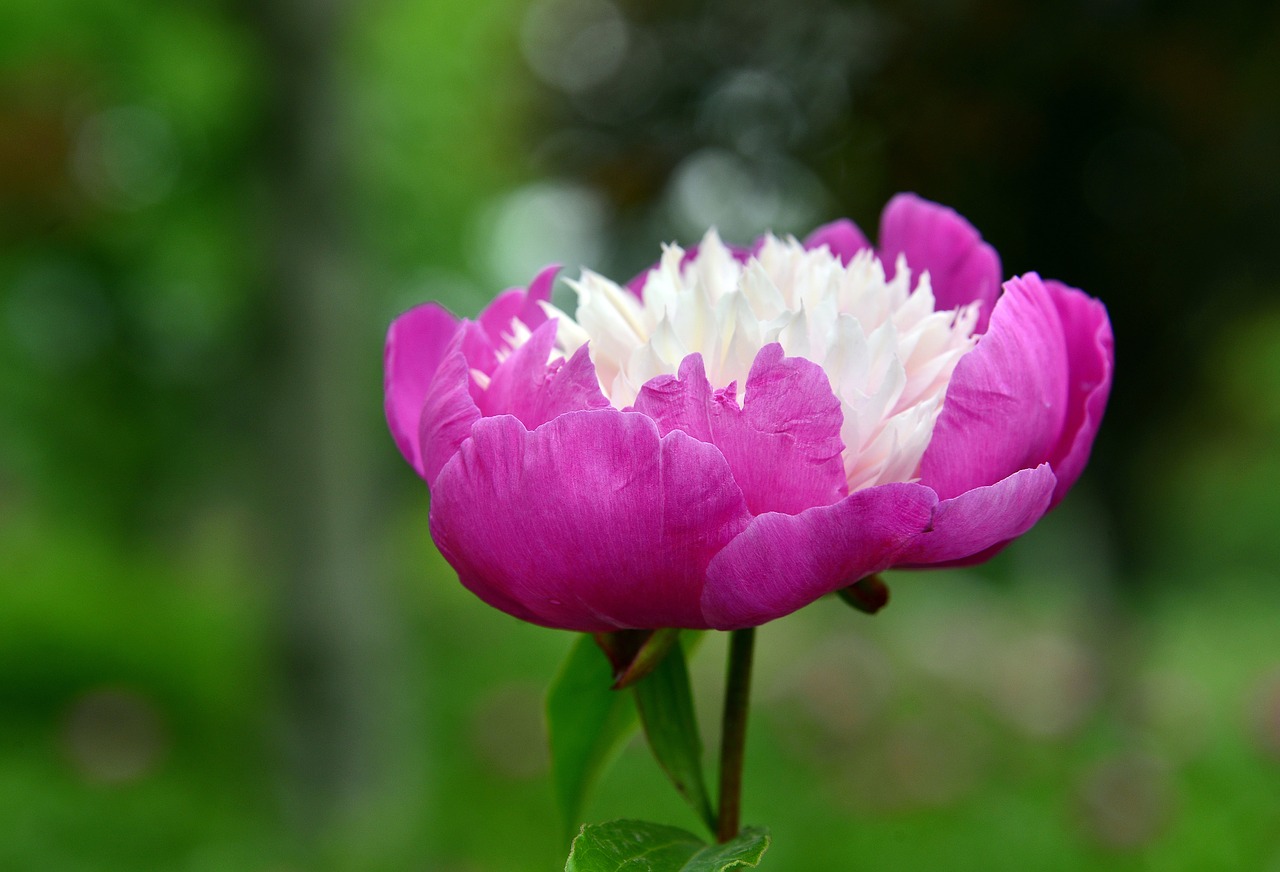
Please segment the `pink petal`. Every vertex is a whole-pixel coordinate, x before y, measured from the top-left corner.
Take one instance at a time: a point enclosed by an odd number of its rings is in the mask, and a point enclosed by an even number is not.
[[[486,417],[502,414],[513,414],[530,430],[566,412],[583,409],[608,407],[610,402],[602,395],[594,366],[591,362],[587,345],[581,346],[569,362],[548,363],[556,335],[556,322],[547,320],[529,339],[495,368],[488,387],[477,405]]]
[[[643,292],[650,273],[655,267],[649,267],[638,274],[626,283],[625,287],[638,298],[643,299]]]
[[[426,392],[451,340],[458,329],[459,321],[440,306],[433,303],[419,306],[403,314],[392,323],[388,331],[384,352],[384,375],[385,409],[388,424],[398,448],[412,467],[422,475],[422,460],[418,442],[419,422]]]
[[[548,320],[539,303],[549,301],[552,288],[560,267],[553,265],[545,268],[534,278],[527,289],[515,288],[505,291],[493,300],[478,317],[477,321],[495,345],[505,345],[504,335],[509,334],[512,320],[518,318],[532,331]]]
[[[433,538],[462,581],[482,599],[522,619],[553,627],[593,633],[626,628],[707,627],[699,605],[707,566],[713,556],[748,524],[750,516],[723,458],[715,448],[676,431],[660,437],[655,423],[644,415],[605,410],[566,413],[531,433],[513,416],[482,419],[433,484],[430,521]]]
[[[679,379],[661,375],[643,386],[634,408],[656,420],[662,433],[677,428],[700,440],[713,442],[726,458],[753,514],[776,511],[793,514],[816,505],[828,505],[845,497],[847,490],[842,458],[843,444],[839,435],[844,416],[822,368],[803,358],[785,358],[780,344],[772,343],[758,353],[747,380],[742,409],[728,393],[713,394],[699,354],[688,355],[681,363]]]
[[[595,367],[591,359],[588,345],[582,345],[572,356],[549,375],[547,387],[536,397],[536,410],[529,414],[530,420],[539,422],[534,427],[570,411],[608,408],[611,404],[603,395]]]
[[[505,343],[495,344],[493,340],[479,323],[464,319],[461,330],[461,348],[470,369],[490,376],[499,365],[500,359],[498,353],[499,348],[505,349]],[[478,403],[483,399],[483,393],[477,381],[471,380],[471,392]]]
[[[846,265],[858,251],[872,247],[860,229],[849,219],[840,219],[815,229],[805,240],[803,245],[807,249],[814,249],[825,246]]]
[[[843,446],[840,434],[844,416],[823,369],[807,359],[784,357],[781,345],[772,342],[757,354],[746,382],[743,409],[731,399],[720,397],[711,407],[714,442],[724,454],[753,514],[768,512],[798,513],[808,508],[835,503],[848,493],[842,458]]]
[[[504,345],[503,334],[510,332],[510,324],[524,308],[526,293],[525,289],[514,288],[504,291],[494,298],[477,317],[476,321],[484,331],[491,344]]]
[[[1056,305],[1063,326],[1069,367],[1067,412],[1060,440],[1048,456],[1058,479],[1053,505],[1061,499],[1084,470],[1109,397],[1114,369],[1114,337],[1105,307],[1101,302],[1059,282],[1049,280],[1044,282]]]
[[[442,360],[425,398],[419,422],[419,440],[422,462],[419,472],[429,485],[433,484],[440,471],[469,437],[473,424],[482,417],[471,394],[472,378],[471,367],[463,350],[465,331],[460,330],[455,336]]]
[[[878,249],[887,275],[890,279],[896,272],[895,260],[903,252],[914,277],[924,270],[929,270],[936,309],[940,311],[957,308],[976,300],[982,302],[977,329],[978,333],[985,332],[999,291],[1002,277],[1000,260],[994,249],[983,241],[977,230],[965,219],[953,210],[909,193],[895,195],[882,212]]]
[[[1060,437],[1067,411],[1068,355],[1055,301],[1036,274],[1032,273],[1005,283],[1005,292],[995,307],[989,330],[959,362],[952,377],[932,439],[922,459],[920,482],[933,488],[944,501],[975,488],[993,484],[1019,470],[1035,467],[1048,460]]]
[[[527,410],[530,398],[539,393],[547,378],[549,358],[556,338],[556,325],[548,321],[532,333],[528,341],[518,347],[496,366],[490,376],[490,382],[476,402],[483,415],[514,414],[529,428],[537,427],[520,414]]]
[[[1023,469],[992,485],[976,488],[951,499],[941,501],[935,510],[929,530],[916,537],[897,559],[898,565],[922,565],[963,560],[1020,536],[1032,527],[1047,512],[1057,479],[1047,462],[1032,469]]]
[[[710,412],[713,392],[706,375],[703,359],[699,352],[684,357],[679,367],[678,376],[660,375],[651,379],[642,386],[633,407],[635,411],[645,414],[656,422],[662,435],[678,429],[703,442],[713,442]]]
[[[764,623],[794,611],[824,595],[895,564],[898,552],[926,528],[937,500],[931,489],[912,483],[893,483],[861,490],[832,505],[811,508],[797,515],[770,513],[757,516],[740,536],[733,540],[711,562],[701,603],[707,622],[716,629],[735,629]]]

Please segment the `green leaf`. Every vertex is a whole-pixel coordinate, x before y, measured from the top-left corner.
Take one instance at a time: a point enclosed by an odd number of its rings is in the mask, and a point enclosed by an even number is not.
[[[688,861],[705,847],[705,843],[693,834],[675,827],[635,820],[617,820],[601,824],[585,825],[575,840],[565,868],[565,872],[661,872],[681,870]]]
[[[737,837],[726,843],[709,846],[698,852],[681,868],[681,872],[719,872],[723,870],[743,868],[756,868],[771,842],[771,838],[767,829],[763,827],[747,827],[742,830]]]
[[[587,634],[577,639],[548,692],[546,707],[553,779],[556,796],[564,822],[566,841],[571,837],[580,817],[588,792],[637,725],[636,712],[629,695],[611,690],[613,679],[610,663]]]
[[[702,744],[697,725],[686,662],[682,645],[676,643],[647,676],[632,686],[644,731],[653,754],[677,789],[713,833],[717,826],[703,775],[702,764]]]
[[[767,830],[756,827],[748,828],[729,843],[709,846],[692,834],[676,827],[636,820],[619,820],[606,823],[584,826],[575,841],[564,872],[722,872],[726,870],[757,867],[770,842]]]

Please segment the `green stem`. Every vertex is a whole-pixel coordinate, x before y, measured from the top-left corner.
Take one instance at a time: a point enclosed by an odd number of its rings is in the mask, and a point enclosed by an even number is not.
[[[722,729],[720,765],[719,798],[716,838],[721,844],[734,838],[739,834],[742,778],[755,629],[751,627],[731,632]]]

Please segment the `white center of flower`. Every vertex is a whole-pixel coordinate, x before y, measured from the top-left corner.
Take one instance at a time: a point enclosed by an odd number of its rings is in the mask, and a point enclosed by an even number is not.
[[[894,278],[886,282],[883,266],[872,250],[863,250],[846,266],[825,247],[808,251],[793,238],[781,240],[771,235],[744,265],[712,230],[700,242],[696,259],[682,265],[685,251],[675,245],[666,246],[661,262],[648,274],[642,301],[612,281],[589,271],[570,286],[578,293],[576,318],[547,305],[548,315],[558,319],[556,353],[566,358],[586,342],[605,396],[619,409],[632,405],[645,382],[659,374],[675,374],[685,355],[701,352],[713,388],[739,383],[739,402],[753,361],[762,346],[779,341],[786,355],[806,358],[823,367],[843,410],[844,465],[850,492],[883,483],[915,479],[957,361],[976,344],[977,305],[936,313],[928,274],[923,272],[913,293],[906,259],[899,257]],[[529,334],[520,323],[513,324],[513,344],[520,344]]]

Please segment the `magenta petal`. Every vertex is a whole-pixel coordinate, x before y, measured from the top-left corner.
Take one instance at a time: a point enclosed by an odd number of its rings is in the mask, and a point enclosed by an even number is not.
[[[528,411],[532,398],[539,393],[547,378],[549,359],[556,335],[556,324],[547,322],[535,331],[526,342],[518,347],[496,366],[491,374],[489,384],[476,403],[483,415],[514,414],[529,428],[536,427],[538,422],[531,422],[521,413]]]
[[[422,407],[419,425],[419,436],[422,461],[420,473],[429,484],[433,484],[440,471],[469,436],[473,424],[481,418],[481,414],[472,397],[470,388],[473,381],[469,364],[463,350],[465,331],[460,330],[455,336],[444,356],[429,387]]]
[[[569,411],[609,408],[610,404],[602,393],[597,372],[591,359],[588,345],[583,345],[565,362],[549,374],[547,385],[536,398],[536,407],[529,415],[530,421],[538,421],[537,426]]]
[[[847,494],[840,435],[843,413],[823,369],[804,358],[785,358],[780,344],[772,343],[758,353],[746,382],[743,408],[739,408],[732,391],[713,392],[706,376],[701,355],[690,354],[681,362],[679,377],[657,376],[642,387],[633,409],[654,418],[663,434],[676,428],[700,440],[714,443],[725,456],[753,514],[775,511],[793,514],[813,506],[834,503]]]
[[[464,319],[461,329],[461,349],[470,368],[487,375],[492,373],[499,363],[494,342],[479,323]]]
[[[1060,439],[1048,457],[1059,480],[1052,501],[1056,505],[1078,478],[1086,464],[1110,394],[1114,364],[1114,338],[1105,307],[1101,302],[1057,281],[1048,280],[1043,283],[1054,300],[1062,323],[1069,366],[1067,412]]]
[[[523,309],[527,291],[520,288],[513,288],[504,291],[492,300],[477,317],[476,321],[491,344],[504,345],[503,334],[509,334],[511,323]]]
[[[512,320],[518,318],[532,331],[548,320],[539,303],[549,301],[553,285],[560,268],[557,264],[545,268],[536,276],[527,289],[515,288],[505,291],[493,300],[478,317],[477,320],[494,345],[505,346],[504,335],[510,335]]]
[[[510,416],[483,419],[433,484],[430,517],[432,536],[465,585],[487,602],[523,619],[548,626],[592,633],[626,628],[707,627],[700,605],[707,564],[751,519],[720,452],[676,430],[661,438],[653,421],[643,415],[606,410],[565,413],[532,433]]]
[[[653,267],[649,267],[638,274],[626,283],[625,288],[637,297],[643,299],[643,291]]]
[[[708,623],[716,629],[726,630],[758,625],[792,612],[826,594],[894,564],[898,553],[928,526],[937,499],[932,490],[915,483],[894,483],[861,490],[832,505],[812,508],[797,515],[774,513],[760,515],[711,562],[701,604]]]
[[[532,331],[549,319],[540,304],[550,302],[553,286],[560,269],[560,265],[550,265],[542,270],[530,283],[526,292],[524,305],[519,313],[519,317]]]
[[[702,354],[694,353],[684,357],[679,367],[678,376],[660,375],[651,379],[642,386],[633,407],[635,411],[645,414],[655,421],[662,436],[673,430],[680,430],[704,443],[714,441],[711,429],[710,408],[713,393],[706,374]]]
[[[528,428],[533,429],[564,412],[609,406],[608,400],[602,394],[594,367],[590,360],[588,346],[582,346],[569,362],[548,363],[556,333],[556,322],[547,321],[522,345],[497,366],[478,406],[486,417],[512,413]]]
[[[1005,283],[1005,292],[995,307],[989,330],[959,362],[948,386],[945,401],[929,446],[922,459],[920,482],[935,489],[942,500],[997,482],[1019,470],[1034,467],[1046,461],[1060,437],[1067,410],[1068,358],[1060,319],[1053,297],[1033,272]]]
[[[459,321],[437,304],[425,304],[404,313],[393,322],[388,331],[384,352],[385,411],[389,427],[399,449],[409,463],[421,475],[423,470],[418,441],[419,422],[426,392],[452,338],[458,329]]]
[[[953,210],[909,193],[895,195],[882,212],[878,249],[888,278],[896,273],[896,257],[903,252],[914,277],[924,270],[929,271],[936,309],[940,311],[957,308],[976,300],[982,302],[976,332],[985,332],[1000,288],[1002,276],[999,257],[969,222]]]
[[[825,246],[847,266],[857,252],[872,247],[866,237],[854,223],[847,219],[841,219],[815,229],[804,241],[804,247],[809,250]]]
[[[898,565],[921,565],[960,560],[983,552],[995,545],[1014,539],[1028,530],[1047,512],[1057,479],[1046,462],[1033,469],[1023,469],[992,485],[976,488],[938,504],[929,530],[916,538],[897,559]]]
[[[718,397],[711,405],[713,441],[725,456],[753,514],[776,512],[794,514],[814,506],[830,505],[847,495],[840,434],[844,414],[823,369],[807,359],[784,357],[780,344],[772,343],[758,352],[748,376],[741,410],[732,398]]]

